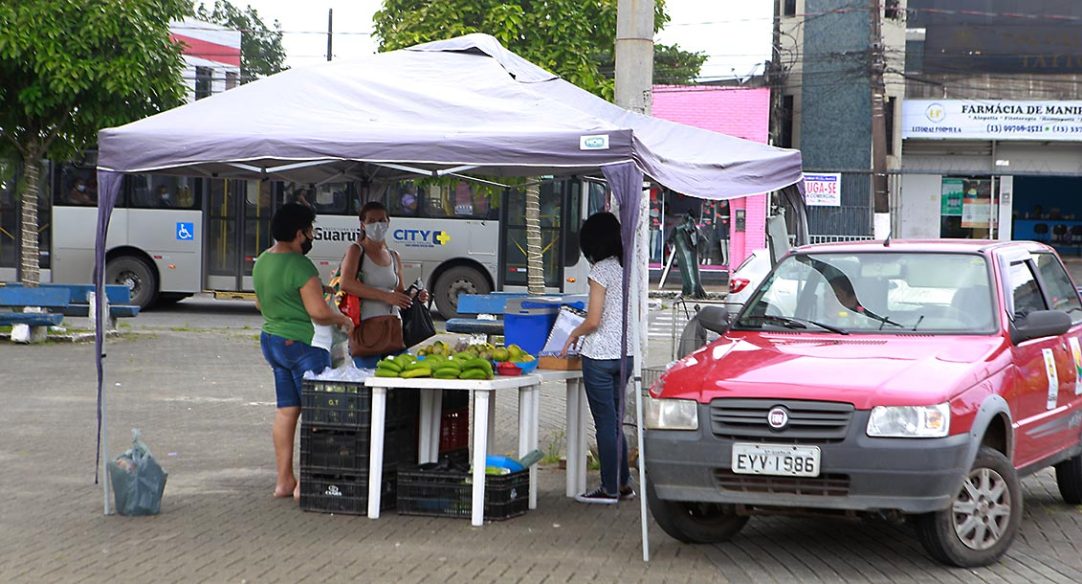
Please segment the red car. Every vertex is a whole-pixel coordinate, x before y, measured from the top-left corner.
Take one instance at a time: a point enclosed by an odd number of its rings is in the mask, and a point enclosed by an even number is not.
[[[645,417],[647,485],[653,516],[666,533],[685,542],[721,542],[732,538],[754,514],[806,512],[911,519],[924,546],[936,560],[961,567],[991,564],[1006,552],[1020,527],[1023,500],[1018,478],[1053,465],[1064,501],[1082,505],[1082,302],[1062,262],[1050,247],[1030,242],[958,241],[887,241],[800,247],[783,258],[733,319],[720,307],[704,308],[698,319],[722,337],[673,364],[650,390]]]

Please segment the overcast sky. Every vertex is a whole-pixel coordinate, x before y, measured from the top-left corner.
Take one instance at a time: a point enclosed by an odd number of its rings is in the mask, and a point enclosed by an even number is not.
[[[759,65],[770,58],[772,3],[765,0],[667,0],[671,21],[655,40],[669,44],[678,43],[683,49],[704,52],[710,56],[701,72],[703,78],[743,77],[756,70],[761,71]],[[277,19],[282,25],[288,66],[295,67],[326,60],[326,37],[328,8],[334,10],[333,54],[335,59],[350,59],[375,52],[376,42],[370,35],[372,28],[371,16],[382,4],[378,0],[233,0],[235,5],[242,6],[246,3],[254,7],[268,23]]]

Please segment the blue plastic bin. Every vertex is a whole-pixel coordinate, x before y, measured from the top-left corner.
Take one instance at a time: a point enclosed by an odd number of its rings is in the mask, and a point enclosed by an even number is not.
[[[582,296],[556,296],[552,297],[536,297],[507,300],[504,318],[504,329],[505,345],[515,344],[532,355],[536,355],[541,351],[556,320],[561,305],[567,304],[582,309],[586,306]]]

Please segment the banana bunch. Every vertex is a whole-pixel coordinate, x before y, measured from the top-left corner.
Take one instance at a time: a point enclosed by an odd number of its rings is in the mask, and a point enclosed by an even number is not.
[[[414,356],[406,353],[393,357],[389,356],[379,361],[375,373],[376,377],[389,377],[412,378],[434,377],[440,379],[455,379],[486,380],[494,378],[494,371],[490,361],[482,358],[472,351],[464,351],[451,356],[446,356],[439,354],[428,354],[424,360],[419,360]]]

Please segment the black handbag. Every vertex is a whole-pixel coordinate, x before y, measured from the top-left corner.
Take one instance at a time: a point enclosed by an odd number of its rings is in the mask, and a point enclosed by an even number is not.
[[[402,322],[403,340],[406,347],[412,347],[435,335],[435,329],[430,310],[417,299],[419,291],[413,291],[412,296],[414,301],[410,307],[400,311]]]

